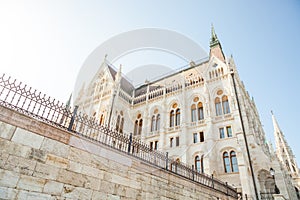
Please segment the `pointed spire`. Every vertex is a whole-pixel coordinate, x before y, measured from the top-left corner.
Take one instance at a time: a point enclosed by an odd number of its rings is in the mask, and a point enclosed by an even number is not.
[[[71,93],[69,98],[67,102],[66,103],[66,108],[70,108],[71,106],[72,93]]]
[[[273,124],[274,128],[274,134],[276,145],[276,155],[283,165],[292,176],[293,177],[298,177],[299,171],[294,155],[286,140],[284,135],[280,128],[278,123],[274,115],[273,111],[271,111]]]
[[[218,44],[220,44],[220,43],[215,32],[215,30],[213,24],[211,26],[211,36],[210,47],[212,47]]]

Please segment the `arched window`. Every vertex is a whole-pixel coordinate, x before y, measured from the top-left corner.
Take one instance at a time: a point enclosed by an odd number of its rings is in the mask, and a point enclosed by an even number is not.
[[[116,128],[115,126],[116,131],[121,132],[119,133],[123,133],[124,119],[122,110],[119,115],[118,113],[116,124]]]
[[[199,101],[199,97],[195,97],[193,100],[194,103],[192,104],[191,109],[191,121],[194,122],[198,120],[202,120],[204,119],[204,115],[203,106],[202,102]]]
[[[141,119],[140,118],[139,123],[138,135],[141,135],[142,131],[143,120]]]
[[[196,110],[196,106],[194,103],[191,107],[191,121],[194,122],[195,122],[197,118],[196,115],[197,115]]]
[[[142,131],[143,119],[142,121],[141,114],[138,114],[137,118],[134,125],[134,135],[141,135]]]
[[[176,120],[175,125],[178,126],[180,125],[180,110],[178,107],[176,110]]]
[[[234,151],[232,151],[230,152],[230,156],[231,166],[232,172],[238,172],[239,170],[238,171],[238,166],[236,154]]]
[[[156,123],[156,118],[154,114],[151,119],[151,132],[155,131]]]
[[[197,106],[198,114],[198,120],[200,120],[204,119],[203,105],[202,102],[199,102]]]
[[[195,169],[197,172],[201,172],[202,171],[201,168],[201,160],[199,156],[197,155],[195,158]]]
[[[225,173],[230,173],[231,171],[230,163],[229,156],[227,152],[224,152],[223,155],[223,161],[224,165]]]
[[[159,113],[156,117],[156,130],[160,130],[160,115]]]
[[[221,102],[219,97],[216,97],[215,100],[215,104],[216,114],[217,116],[222,115],[222,109]]]
[[[174,121],[175,116],[175,112],[173,109],[170,113],[170,127],[174,127],[174,125],[175,119]]]
[[[230,113],[230,109],[228,99],[229,98],[225,95],[223,95],[222,100],[223,113],[226,114]]]

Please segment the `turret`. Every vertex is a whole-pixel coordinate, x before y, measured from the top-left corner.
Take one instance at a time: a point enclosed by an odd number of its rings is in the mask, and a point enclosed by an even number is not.
[[[222,50],[221,44],[218,39],[214,29],[213,24],[211,28],[211,32],[210,49],[210,59],[213,56],[217,57],[220,60],[225,63],[225,58],[224,54]]]

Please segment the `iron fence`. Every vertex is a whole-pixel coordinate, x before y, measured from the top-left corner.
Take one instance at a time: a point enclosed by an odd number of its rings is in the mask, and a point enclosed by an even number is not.
[[[237,193],[236,189],[221,181],[203,173],[199,173],[191,166],[176,161],[169,158],[167,153],[157,151],[150,148],[150,146],[135,138],[131,134],[119,133],[107,127],[99,125],[98,120],[83,113],[77,113],[77,107],[71,109],[71,107],[52,98],[14,79],[7,77],[3,74],[0,78],[0,105],[17,111],[49,124],[77,134],[81,136],[100,143],[142,160],[150,164],[202,185],[208,187],[232,197],[237,198]]]

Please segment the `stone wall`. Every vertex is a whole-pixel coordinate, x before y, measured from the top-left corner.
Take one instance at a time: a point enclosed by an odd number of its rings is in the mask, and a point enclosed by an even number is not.
[[[140,160],[100,144],[93,142],[52,126],[40,121],[4,107],[0,106],[0,199],[116,199],[182,199],[186,200],[193,199],[234,199],[229,196],[188,180],[146,163]]]

